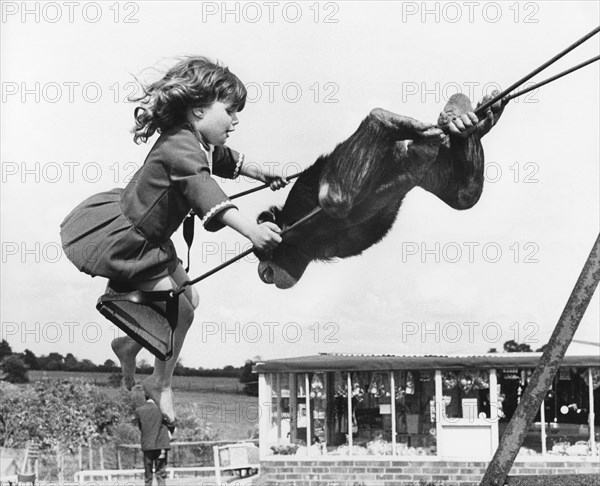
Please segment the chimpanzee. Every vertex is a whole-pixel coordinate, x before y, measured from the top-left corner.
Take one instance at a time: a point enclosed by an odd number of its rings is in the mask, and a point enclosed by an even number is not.
[[[323,210],[314,217],[286,233],[283,241],[271,254],[259,254],[260,261],[258,271],[262,281],[284,289],[292,287],[301,277],[309,263],[314,260],[327,260],[357,255],[382,239],[392,226],[404,198],[412,188],[420,187],[434,194],[454,209],[468,209],[478,202],[483,186],[484,156],[480,139],[497,123],[505,104],[499,100],[487,111],[485,119],[479,120],[473,112],[471,102],[465,95],[455,94],[449,100],[436,125],[425,123],[378,108],[372,110],[348,139],[336,146],[332,153],[319,157],[316,162],[302,173],[294,184],[282,208],[274,206],[259,215],[259,221],[273,221],[284,230],[319,205]],[[491,98],[486,96],[480,104]]]

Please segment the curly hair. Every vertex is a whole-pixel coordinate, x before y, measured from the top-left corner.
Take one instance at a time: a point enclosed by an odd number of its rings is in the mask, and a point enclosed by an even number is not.
[[[200,56],[186,57],[170,69],[160,80],[148,85],[141,84],[143,93],[140,97],[132,98],[131,101],[140,102],[141,106],[136,107],[134,111],[135,125],[132,131],[135,143],[145,142],[156,132],[161,133],[175,126],[186,122],[186,113],[189,108],[200,108],[205,107],[216,101],[229,101],[237,111],[241,111],[245,105],[247,93],[246,89],[242,82],[222,64]]]

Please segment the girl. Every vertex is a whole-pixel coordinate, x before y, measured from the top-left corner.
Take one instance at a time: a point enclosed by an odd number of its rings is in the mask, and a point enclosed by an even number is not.
[[[258,165],[244,165],[244,155],[223,145],[238,123],[237,112],[244,108],[247,91],[240,80],[225,67],[204,57],[189,57],[175,65],[159,81],[144,87],[144,95],[134,100],[142,103],[135,110],[134,142],[145,142],[156,132],[161,134],[141,167],[127,186],[92,196],[74,209],[61,224],[61,238],[65,253],[79,270],[93,276],[102,276],[141,290],[152,291],[173,289],[189,279],[181,265],[170,237],[192,208],[208,231],[215,231],[227,225],[248,238],[257,250],[266,251],[281,243],[280,229],[270,221],[260,224],[241,214],[223,192],[211,174],[234,179],[241,174],[271,184],[272,190],[282,187],[288,182],[279,175],[267,175]],[[180,298],[178,323],[173,336],[173,356],[167,361],[155,360],[154,374],[143,382],[144,392],[157,403],[166,419],[171,423],[175,418],[171,382],[175,366],[199,300],[197,292],[192,285],[185,289],[185,298]],[[123,373],[123,384],[129,389],[133,386],[136,361],[141,346],[127,336],[115,339],[111,346],[120,361]]]

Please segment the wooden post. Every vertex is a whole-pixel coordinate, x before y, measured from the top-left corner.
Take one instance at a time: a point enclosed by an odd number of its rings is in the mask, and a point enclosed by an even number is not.
[[[103,470],[104,468],[104,463],[103,448],[101,445],[99,448],[99,453],[100,469]]]
[[[117,444],[116,449],[117,467],[118,470],[122,469],[122,465],[120,452],[120,448]]]
[[[82,448],[81,443],[78,447],[78,463],[79,471],[82,471],[83,469],[83,463],[82,452]]]
[[[599,234],[574,287],[556,326],[519,403],[479,486],[503,486],[521,446],[540,406],[544,399],[582,318],[597,287],[600,280],[600,236]]]

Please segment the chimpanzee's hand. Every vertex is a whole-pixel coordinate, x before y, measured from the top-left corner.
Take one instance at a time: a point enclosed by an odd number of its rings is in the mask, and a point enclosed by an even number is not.
[[[421,141],[429,145],[437,146],[441,144],[445,141],[446,137],[445,133],[439,127],[433,126],[421,132],[417,138],[417,140]]]
[[[468,137],[477,130],[479,120],[473,111],[471,111],[457,116],[449,122],[448,127],[451,134],[464,138]]]
[[[504,108],[508,102],[503,100],[500,100],[495,103],[487,110],[486,114],[486,118],[479,122],[477,126],[478,133],[482,136],[489,132],[498,121],[502,114]],[[478,103],[478,107],[495,97],[500,93],[496,90],[491,93],[491,94],[486,96]]]

